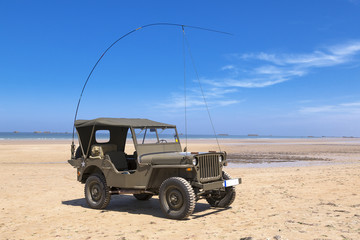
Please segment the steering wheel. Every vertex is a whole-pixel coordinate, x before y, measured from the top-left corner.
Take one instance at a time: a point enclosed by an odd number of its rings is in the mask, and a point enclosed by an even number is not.
[[[166,143],[168,142],[164,139],[160,139],[159,142],[160,143]]]

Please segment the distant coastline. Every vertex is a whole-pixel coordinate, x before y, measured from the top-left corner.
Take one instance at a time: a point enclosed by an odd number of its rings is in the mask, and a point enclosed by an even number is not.
[[[72,139],[72,133],[66,132],[53,132],[45,131],[25,132],[15,131],[13,132],[0,132],[0,140],[57,140],[55,139],[63,140]],[[254,134],[240,135],[222,134],[218,134],[216,137],[220,139],[280,139],[293,138],[297,139],[312,138],[359,138],[354,136],[285,136],[263,135]],[[189,139],[214,139],[215,137],[214,135],[198,134],[188,134],[187,137]],[[186,135],[179,135],[180,139],[184,139]],[[75,135],[76,139],[77,137],[76,133]],[[108,138],[105,136],[104,134],[104,138]]]

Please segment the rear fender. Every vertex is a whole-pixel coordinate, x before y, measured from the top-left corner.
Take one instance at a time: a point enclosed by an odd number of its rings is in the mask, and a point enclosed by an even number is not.
[[[92,166],[88,166],[79,177],[79,181],[82,183],[85,183],[88,177],[93,174],[99,174],[104,176],[104,175],[101,169],[98,167],[94,165],[90,165]]]
[[[76,159],[72,159],[68,160],[68,163],[74,167],[75,168],[79,168],[81,166],[81,162],[84,160],[80,158]]]

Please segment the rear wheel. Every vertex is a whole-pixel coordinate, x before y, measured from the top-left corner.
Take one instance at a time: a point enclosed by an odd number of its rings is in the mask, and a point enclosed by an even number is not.
[[[98,174],[94,174],[87,178],[85,185],[85,197],[88,204],[91,208],[97,209],[101,209],[106,208],[110,201],[111,196],[109,190],[110,190],[108,186],[106,185],[106,181],[103,176]]]
[[[168,218],[177,219],[183,219],[189,217],[193,213],[195,206],[195,195],[193,189],[189,183],[185,179],[178,177],[172,177],[167,179],[161,184],[159,193],[159,197],[161,208],[164,213]]]
[[[133,194],[134,197],[138,200],[145,201],[151,199],[153,195],[151,194],[146,193],[142,193],[140,194]]]
[[[209,196],[206,199],[209,204],[213,207],[227,208],[228,207],[234,202],[236,195],[235,188],[231,186],[232,187],[226,187],[225,190],[215,191]],[[228,180],[231,179],[231,176],[227,173],[223,171],[222,173],[223,177],[224,180]]]

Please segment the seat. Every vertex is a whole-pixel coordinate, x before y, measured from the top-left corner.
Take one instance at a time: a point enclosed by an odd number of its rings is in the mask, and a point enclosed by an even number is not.
[[[128,164],[126,158],[126,156],[124,152],[108,152],[107,154],[117,170],[120,171],[128,170]]]

